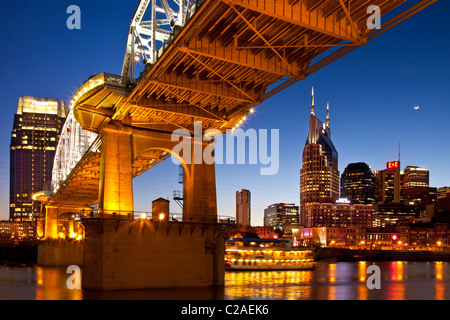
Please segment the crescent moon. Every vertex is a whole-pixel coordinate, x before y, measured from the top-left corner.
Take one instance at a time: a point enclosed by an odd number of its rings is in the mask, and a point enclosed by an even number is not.
[[[417,110],[421,107],[419,105],[415,105],[414,108],[416,110]]]

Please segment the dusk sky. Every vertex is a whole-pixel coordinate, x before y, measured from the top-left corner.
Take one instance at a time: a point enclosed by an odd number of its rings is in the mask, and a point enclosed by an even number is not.
[[[399,142],[401,146],[401,166],[414,165],[426,167],[430,172],[430,185],[434,187],[450,186],[450,125],[450,29],[449,25],[450,1],[442,0],[316,73],[264,102],[249,119],[244,129],[278,129],[280,136],[280,166],[278,174],[273,176],[260,176],[261,165],[216,165],[219,216],[235,216],[235,192],[243,188],[252,192],[252,225],[262,225],[264,208],[271,204],[281,202],[299,204],[299,178],[302,151],[307,137],[311,94],[311,87],[316,87],[316,116],[325,121],[327,100],[330,102],[332,140],[339,154],[339,173],[351,162],[366,162],[375,170],[385,168],[386,162],[398,159]],[[71,1],[59,0],[41,1],[19,0],[11,1],[1,0],[0,5],[0,59],[2,73],[0,80],[3,113],[0,119],[0,219],[9,219],[9,150],[11,131],[19,97],[28,96],[59,98],[69,103],[75,92],[88,77],[103,72],[120,74],[124,55],[129,24],[138,4],[139,0],[81,0]],[[151,200],[161,197],[172,199],[172,191],[182,188],[178,183],[178,167],[169,160],[135,179],[134,184],[135,211],[151,211]],[[81,30],[70,30],[66,27],[67,7],[74,4],[81,8]],[[171,200],[171,210],[174,214],[182,210]]]

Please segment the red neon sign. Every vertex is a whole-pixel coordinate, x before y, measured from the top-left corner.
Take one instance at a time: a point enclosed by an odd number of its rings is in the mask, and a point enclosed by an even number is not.
[[[400,166],[400,162],[398,161],[394,161],[392,162],[388,162],[387,165],[387,169],[391,170],[396,169],[398,169]]]

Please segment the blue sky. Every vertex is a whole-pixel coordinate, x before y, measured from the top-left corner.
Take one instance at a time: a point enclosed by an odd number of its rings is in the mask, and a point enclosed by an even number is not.
[[[450,29],[448,25],[450,2],[442,0],[362,47],[266,101],[258,107],[255,114],[251,116],[244,129],[278,129],[280,134],[280,169],[276,176],[261,176],[259,165],[217,165],[217,191],[219,215],[235,216],[235,192],[243,187],[252,191],[252,220],[254,225],[261,225],[264,208],[275,202],[299,203],[299,173],[301,166],[301,155],[308,129],[311,87],[316,87],[316,115],[324,121],[326,113],[326,102],[330,101],[332,138],[339,153],[339,169],[341,173],[350,162],[366,162],[374,169],[384,169],[386,162],[398,159],[398,146],[400,142],[402,167],[409,165],[424,166],[430,170],[430,185],[437,187],[450,185],[450,153],[449,136],[450,96]],[[0,219],[8,219],[9,195],[9,153],[10,135],[19,97],[25,95],[60,98],[68,102],[81,84],[92,75],[104,72],[119,74],[121,70],[129,24],[138,4],[137,0],[55,1],[16,1],[0,1],[0,59],[2,74],[0,81],[3,115],[0,119]],[[178,167],[169,160],[134,180],[135,210],[150,211],[152,200],[159,197],[172,198],[172,191],[178,189]],[[81,8],[82,30],[70,30],[66,28],[67,6],[77,4]],[[172,212],[181,212],[180,208],[172,201]],[[420,110],[414,110],[413,105],[420,105]]]

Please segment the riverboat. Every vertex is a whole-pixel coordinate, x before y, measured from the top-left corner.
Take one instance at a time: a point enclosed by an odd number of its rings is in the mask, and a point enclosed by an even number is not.
[[[225,268],[228,270],[257,271],[288,270],[310,270],[314,269],[316,265],[314,259],[314,250],[307,248],[293,247],[290,241],[270,239],[230,239],[226,241],[225,256]]]

